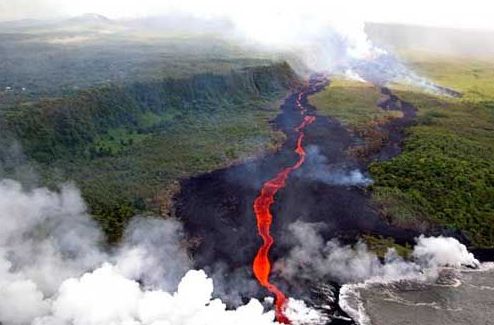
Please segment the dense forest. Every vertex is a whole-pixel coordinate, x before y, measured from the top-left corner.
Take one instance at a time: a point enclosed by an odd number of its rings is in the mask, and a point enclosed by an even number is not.
[[[62,181],[73,179],[80,186],[92,212],[102,224],[111,240],[117,241],[128,219],[135,214],[147,211],[151,208],[156,212],[165,204],[168,188],[181,177],[219,167],[260,150],[264,150],[275,142],[277,135],[268,126],[269,120],[274,117],[276,110],[271,103],[284,94],[299,81],[287,63],[280,63],[232,70],[224,74],[204,73],[181,79],[171,78],[102,86],[79,91],[75,95],[41,100],[3,109],[1,113],[1,138],[19,141],[29,161],[36,166],[42,175],[44,183],[55,185]]]
[[[31,104],[26,104],[2,111],[2,136],[10,135],[20,140],[26,153],[37,161],[47,163],[68,156],[82,156],[89,158],[100,155],[111,154],[111,148],[94,146],[96,139],[115,128],[125,128],[138,134],[145,134],[158,129],[165,129],[169,121],[159,121],[159,117],[176,111],[179,119],[181,115],[207,108],[214,109],[214,102],[223,101],[233,104],[239,104],[252,98],[269,96],[279,91],[288,89],[295,76],[287,64],[249,68],[223,75],[203,74],[184,79],[165,79],[160,81],[138,82],[122,86],[108,86],[82,91],[75,96],[59,99],[50,99]],[[150,114],[156,117],[157,123],[143,123],[143,117]]]
[[[441,231],[458,236],[473,246],[486,248],[494,246],[494,144],[493,137],[494,107],[492,83],[494,72],[491,61],[473,61],[468,62],[458,59],[423,55],[418,58],[410,55],[418,70],[422,70],[424,75],[430,75],[443,84],[462,91],[463,97],[448,97],[427,93],[422,89],[393,84],[393,91],[399,98],[416,106],[417,116],[412,125],[406,129],[402,153],[388,161],[373,161],[368,170],[374,182],[370,188],[373,200],[384,219],[394,225],[423,232],[434,232]],[[380,99],[380,89],[372,84],[346,80],[333,80],[330,87],[311,98],[312,103],[324,114],[337,118],[362,139],[364,145],[360,144],[351,153],[362,159],[361,153],[373,152],[374,147],[380,148],[387,135],[378,126],[390,118],[401,118],[399,114],[384,110],[377,106]],[[375,238],[369,242],[371,247],[375,247]]]

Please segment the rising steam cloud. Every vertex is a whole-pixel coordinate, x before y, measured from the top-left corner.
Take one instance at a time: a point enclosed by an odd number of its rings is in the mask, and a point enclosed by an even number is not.
[[[351,4],[344,2],[333,2],[314,0],[307,2],[261,1],[235,2],[220,0],[214,1],[180,0],[160,1],[150,0],[143,3],[128,1],[123,5],[112,0],[102,1],[82,1],[38,0],[36,5],[31,2],[22,0],[3,5],[0,2],[0,20],[3,12],[12,11],[11,16],[16,17],[28,8],[36,11],[53,13],[57,10],[71,14],[81,14],[85,12],[96,12],[109,15],[115,18],[133,14],[143,18],[133,22],[126,20],[115,20],[107,27],[110,33],[122,31],[134,31],[137,25],[145,28],[139,32],[146,33],[150,31],[167,36],[185,33],[199,36],[214,35],[232,42],[249,52],[263,52],[280,59],[289,61],[296,71],[304,76],[315,72],[333,75],[351,75],[381,86],[394,82],[403,83],[436,93],[454,96],[459,94],[439,86],[413,72],[393,54],[374,44],[369,38],[365,30],[365,18],[354,14],[355,10],[361,9],[362,4]],[[125,13],[114,13],[125,8]],[[50,5],[53,10],[46,10]],[[100,34],[91,36],[98,38]]]
[[[294,246],[288,254],[275,265],[275,269],[284,277],[288,279],[302,278],[309,279],[322,279],[329,278],[343,283],[360,282],[372,279],[376,281],[380,280],[391,281],[407,278],[418,278],[423,276],[434,277],[439,267],[449,266],[453,267],[468,266],[477,267],[479,263],[472,254],[468,252],[465,246],[453,238],[420,236],[412,252],[413,261],[406,261],[396,253],[395,249],[389,249],[383,262],[375,254],[369,251],[366,245],[362,242],[357,243],[354,247],[340,244],[337,240],[325,241],[318,232],[324,225],[300,222],[289,225],[289,229],[293,237]]]
[[[190,270],[192,264],[182,244],[184,238],[181,224],[176,221],[150,218],[137,218],[130,224],[120,247],[110,252],[101,249],[102,234],[87,212],[78,190],[72,185],[64,185],[58,193],[42,188],[26,190],[16,181],[2,180],[0,186],[0,320],[3,325],[63,325],[67,324],[84,325],[133,324],[137,325],[214,324],[275,324],[274,312],[265,310],[265,306],[255,298],[231,311],[220,299],[215,299],[213,281],[204,271]],[[391,250],[383,263],[360,242],[353,248],[341,245],[335,241],[325,242],[318,233],[319,225],[298,222],[289,226],[294,240],[294,247],[285,258],[276,264],[276,269],[286,278],[304,277],[319,278],[329,276],[342,282],[361,281],[374,277],[394,279],[417,275],[423,267],[476,265],[476,261],[463,245],[450,238],[432,238],[420,237],[413,252],[414,262],[406,262]],[[319,320],[321,315],[301,302],[290,298],[287,313],[296,325]],[[215,274],[215,281],[222,283],[221,266]]]
[[[307,155],[304,170],[299,172],[299,175],[308,179],[325,183],[330,185],[351,186],[367,186],[371,184],[372,180],[355,167],[341,166],[338,164],[329,164],[327,157],[322,154],[319,147],[314,145],[311,145],[306,148]]]
[[[320,0],[297,2],[252,0],[248,2],[181,0],[160,1],[156,0],[139,1],[91,0],[82,1],[40,0],[35,1],[17,0],[0,3],[0,19],[43,17],[58,14],[78,15],[89,12],[96,12],[115,18],[134,16],[146,17],[153,16],[153,21],[159,21],[155,15],[161,16],[162,21],[174,21],[157,29],[160,33],[173,32],[173,27],[179,30],[186,25],[185,31],[195,31],[201,35],[206,31],[246,45],[277,53],[283,53],[284,58],[294,59],[291,63],[300,73],[321,72],[333,74],[350,74],[370,82],[382,85],[392,82],[406,83],[433,92],[448,95],[459,95],[433,83],[412,71],[393,54],[375,45],[369,38],[365,30],[365,24],[371,12],[381,18],[384,7],[386,12],[399,10],[398,7],[382,2],[378,4],[362,1],[345,1],[335,2]],[[408,7],[406,14],[385,15],[389,17],[399,18],[410,17],[411,11],[415,12],[415,18],[419,20],[424,17],[424,12],[436,16],[430,21],[437,21],[449,16],[444,14],[439,15],[430,10],[431,3],[421,2],[422,11],[417,4],[403,4]],[[452,5],[435,7],[437,11],[452,10],[456,16],[474,7],[469,4],[460,10]],[[202,23],[191,30],[191,26],[197,20]],[[220,23],[218,28],[211,27],[218,22],[230,22],[226,25]],[[477,17],[488,10],[481,11],[470,17]],[[454,23],[460,23],[457,18]]]
[[[225,304],[213,297],[213,281],[202,271],[189,271],[190,261],[181,243],[183,239],[181,226],[177,221],[148,218],[137,218],[128,228],[123,244],[114,252],[109,253],[101,249],[102,234],[86,212],[86,208],[78,190],[72,185],[63,186],[58,193],[42,188],[25,191],[18,182],[3,180],[0,184],[0,304],[0,323],[7,325],[52,325],[73,324],[77,325],[140,324],[152,325],[181,324],[274,324],[274,312],[265,312],[262,304],[254,299],[235,310],[227,310]]]

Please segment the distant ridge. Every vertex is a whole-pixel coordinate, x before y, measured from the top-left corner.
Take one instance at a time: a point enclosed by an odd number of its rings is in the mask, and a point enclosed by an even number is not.
[[[105,23],[110,23],[113,21],[107,17],[100,14],[94,13],[88,13],[68,19],[69,22],[80,23],[96,23],[100,22]]]

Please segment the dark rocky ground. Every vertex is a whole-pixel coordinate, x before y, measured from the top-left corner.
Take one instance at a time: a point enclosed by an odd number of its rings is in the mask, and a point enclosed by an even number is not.
[[[221,272],[227,278],[228,273],[240,270],[242,275],[251,278],[250,267],[261,241],[258,235],[252,205],[263,183],[273,177],[282,168],[292,165],[298,157],[293,151],[296,138],[293,129],[300,123],[302,118],[295,104],[300,89],[286,98],[279,115],[273,122],[273,127],[281,129],[287,136],[286,144],[277,152],[260,159],[184,180],[181,185],[181,191],[175,198],[175,214],[183,221],[188,237],[196,239],[197,246],[192,250],[197,267],[213,270],[211,266],[221,264]],[[327,240],[337,237],[345,241],[354,241],[360,234],[370,234],[394,237],[398,243],[411,242],[418,233],[390,226],[380,218],[377,210],[371,205],[369,193],[361,186],[335,185],[321,179],[313,178],[314,169],[338,167],[347,170],[358,169],[365,170],[366,166],[349,155],[346,151],[358,141],[338,121],[317,115],[317,110],[308,104],[307,95],[320,90],[325,86],[324,82],[313,80],[304,93],[302,101],[310,113],[317,116],[316,121],[305,130],[304,148],[318,153],[314,159],[309,154],[305,164],[290,177],[285,188],[279,192],[272,210],[274,217],[272,231],[275,241],[271,256],[274,261],[290,248],[285,235],[288,226],[298,220],[308,222],[320,222],[326,225],[321,234]],[[399,153],[404,128],[411,123],[415,115],[415,109],[410,105],[401,103],[389,90],[383,89],[384,100],[379,104],[386,109],[401,109],[405,118],[392,121],[383,127],[389,134],[388,141],[375,159],[387,159]],[[285,283],[280,279],[272,279],[291,296],[303,295],[302,288],[306,285]],[[260,289],[242,288],[255,291],[261,296],[266,294]],[[314,293],[317,301],[318,294]]]
[[[252,204],[264,182],[273,177],[279,170],[292,164],[297,158],[293,150],[296,138],[293,129],[300,123],[302,118],[294,104],[299,92],[295,92],[287,98],[281,108],[282,112],[272,124],[287,134],[287,141],[280,151],[259,159],[182,181],[181,191],[175,198],[176,215],[184,222],[187,233],[192,237],[200,239],[200,244],[194,252],[199,267],[221,259],[233,266],[249,265],[260,243],[257,233],[255,217],[252,210]],[[292,175],[284,189],[280,191],[273,208],[274,219],[273,230],[274,237],[281,239],[274,249],[274,257],[283,250],[283,233],[288,225],[298,220],[309,222],[325,222],[328,226],[323,235],[328,238],[340,237],[351,238],[363,233],[376,234],[393,237],[400,241],[412,241],[416,233],[391,227],[379,218],[377,212],[369,201],[369,196],[363,187],[356,186],[334,185],[307,176],[315,166],[308,162]],[[304,148],[317,147],[318,155],[323,157],[325,166],[340,166],[346,170],[366,167],[345,152],[355,141],[348,132],[338,121],[325,117],[318,116],[316,121],[306,129]],[[403,128],[413,120],[414,110],[409,104],[400,106],[405,113],[405,118],[391,121],[385,127],[389,133],[389,140],[379,154],[378,159],[387,159],[399,153],[403,134]],[[396,104],[397,98],[391,95],[388,102],[380,104],[387,109],[398,109]],[[317,116],[317,110],[307,103],[307,95],[311,92],[306,92],[303,98],[303,104]],[[322,85],[313,87],[310,91],[319,91]]]

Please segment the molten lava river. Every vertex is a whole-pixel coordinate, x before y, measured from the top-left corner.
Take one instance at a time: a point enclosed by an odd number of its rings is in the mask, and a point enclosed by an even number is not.
[[[264,242],[258,251],[253,263],[253,272],[258,282],[275,296],[275,308],[277,321],[281,323],[289,324],[290,320],[286,316],[284,312],[287,301],[287,297],[280,289],[270,282],[269,278],[271,269],[271,263],[269,259],[269,252],[274,240],[270,233],[273,216],[270,210],[273,203],[276,193],[286,185],[286,180],[292,172],[301,167],[305,160],[305,151],[303,146],[304,134],[304,129],[315,121],[315,116],[306,115],[307,111],[302,104],[303,92],[298,95],[296,103],[303,117],[303,121],[295,130],[297,134],[296,146],[294,150],[298,155],[298,159],[295,164],[282,170],[273,178],[267,181],[263,186],[259,195],[254,202],[254,210],[257,221],[258,232]]]

